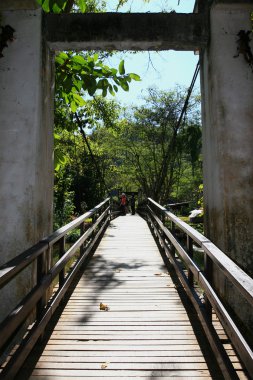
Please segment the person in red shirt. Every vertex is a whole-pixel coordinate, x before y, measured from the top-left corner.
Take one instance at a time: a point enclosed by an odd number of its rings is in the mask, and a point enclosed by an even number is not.
[[[126,211],[127,199],[125,193],[122,193],[120,197],[120,208],[122,215],[126,215]]]

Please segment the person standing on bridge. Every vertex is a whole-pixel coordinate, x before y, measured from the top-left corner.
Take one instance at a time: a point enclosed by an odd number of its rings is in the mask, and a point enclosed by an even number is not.
[[[126,215],[126,211],[127,199],[125,193],[122,193],[120,197],[120,208],[122,215]]]

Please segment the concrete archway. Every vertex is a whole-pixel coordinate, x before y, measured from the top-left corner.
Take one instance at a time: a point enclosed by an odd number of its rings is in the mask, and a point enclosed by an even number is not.
[[[203,102],[204,148],[204,177],[207,236],[252,276],[253,272],[253,244],[252,240],[253,222],[253,168],[252,157],[253,135],[252,129],[253,111],[253,76],[252,69],[245,60],[243,54],[235,58],[239,30],[251,30],[250,15],[253,9],[252,0],[214,0],[209,14],[206,7],[199,7],[199,13],[187,15],[173,14],[151,14],[57,15],[44,16],[34,0],[6,0],[0,7],[3,23],[11,25],[16,31],[17,41],[4,51],[4,58],[0,60],[0,86],[1,90],[0,111],[1,143],[1,184],[0,197],[3,225],[0,247],[1,252],[0,265],[12,258],[50,232],[52,224],[52,201],[53,173],[52,159],[53,149],[52,135],[53,113],[53,52],[57,49],[101,49],[154,50],[165,49],[188,50],[201,49],[201,75]],[[7,313],[29,286],[36,274],[17,280],[14,293],[10,287],[4,295]],[[226,285],[221,279],[215,279],[223,294],[230,300],[233,292],[227,292]]]

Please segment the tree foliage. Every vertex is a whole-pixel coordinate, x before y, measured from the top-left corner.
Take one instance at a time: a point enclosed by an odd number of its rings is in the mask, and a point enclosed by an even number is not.
[[[110,100],[101,96],[97,96],[86,101],[85,108],[77,110],[78,119],[84,128],[91,152],[87,147],[82,135],[72,130],[78,130],[77,119],[63,101],[57,108],[56,115],[57,148],[62,155],[62,164],[56,176],[56,201],[57,209],[68,210],[69,202],[72,198],[76,213],[81,213],[96,203],[112,189],[121,189],[127,191],[134,191],[141,190],[145,196],[149,196],[164,204],[175,201],[192,200],[197,200],[199,196],[199,186],[202,182],[201,161],[201,130],[199,112],[199,97],[193,97],[190,103],[186,120],[179,126],[177,122],[184,100],[186,92],[179,88],[167,92],[150,89],[144,105],[130,109],[124,109],[114,100]]]
[[[120,61],[118,69],[110,67],[104,64],[97,53],[91,54],[82,53],[78,54],[70,52],[60,52],[56,57],[56,89],[57,97],[65,100],[66,104],[70,105],[72,112],[76,112],[79,107],[83,107],[86,103],[84,99],[85,92],[92,96],[99,90],[104,98],[109,93],[114,96],[120,86],[124,91],[129,91],[129,83],[133,80],[140,81],[140,77],[134,73],[125,74],[125,65],[124,60]]]
[[[88,93],[91,97],[99,90],[105,98],[109,92],[112,96],[117,92],[119,87],[125,91],[129,91],[129,84],[132,80],[136,81],[140,81],[139,75],[132,73],[126,73],[124,60],[121,60],[117,68],[112,68],[105,64],[103,60],[105,54],[93,52],[82,52],[78,54],[75,52],[58,52],[55,57],[56,71],[56,97],[64,100],[71,108],[72,112],[76,112],[79,107],[85,106],[84,96]],[[92,0],[37,0],[45,12],[51,12],[55,13],[68,12],[72,10],[84,12],[93,12],[104,11],[106,3],[104,1]],[[109,55],[114,53],[108,53]]]
[[[121,125],[120,136],[122,151],[125,152],[125,158],[128,163],[134,170],[135,179],[145,195],[149,196],[162,203],[167,201],[175,191],[175,187],[179,183],[183,170],[187,168],[191,168],[191,176],[194,175],[194,170],[199,158],[201,146],[200,140],[201,136],[201,132],[198,115],[196,116],[198,101],[196,98],[190,103],[188,110],[188,117],[183,124],[178,124],[179,116],[184,103],[185,93],[178,87],[175,91],[166,92],[150,89],[146,102],[143,106],[135,108],[133,115],[125,123]]]
[[[87,100],[85,108],[78,110],[76,114],[73,114],[70,108],[61,100],[56,100],[55,127],[55,166],[56,170],[55,177],[55,229],[62,223],[66,223],[73,214],[80,214],[97,204],[107,193],[107,185],[105,179],[106,173],[109,167],[109,163],[107,159],[108,152],[105,152],[99,141],[94,139],[93,133],[88,133],[87,130],[96,130],[102,125],[109,125],[115,122],[119,114],[119,107],[115,101],[106,101],[104,97],[99,97],[92,100]],[[86,136],[80,133],[77,117]],[[68,214],[71,210],[72,214]]]
[[[48,13],[50,12],[55,13],[60,13],[64,12],[77,11],[82,13],[87,12],[93,12],[104,11],[105,9],[106,2],[104,1],[92,0],[37,0],[37,2],[41,5],[43,10]]]
[[[50,13],[48,12],[58,13],[74,11],[77,11],[82,13],[87,12],[92,12],[105,11],[106,5],[106,0],[36,0],[42,7],[45,12]],[[126,4],[129,0],[118,0],[118,4],[116,6],[116,11],[118,11],[122,6]],[[143,0],[143,2],[147,3],[151,0]]]

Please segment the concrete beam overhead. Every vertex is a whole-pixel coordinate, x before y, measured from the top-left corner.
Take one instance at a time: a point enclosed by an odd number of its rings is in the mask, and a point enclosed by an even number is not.
[[[135,13],[131,14],[115,13],[93,13],[91,14],[63,14],[59,15],[51,14],[45,15],[45,37],[51,49],[56,50],[132,50],[136,51],[149,50],[197,50],[206,46],[209,38],[209,31],[207,19],[203,14],[152,13]]]
[[[0,11],[7,10],[28,10],[41,8],[40,7],[36,0],[0,0]]]
[[[252,0],[215,0],[211,1],[212,6],[213,5],[222,4],[228,4],[226,5],[233,4],[252,4]]]

